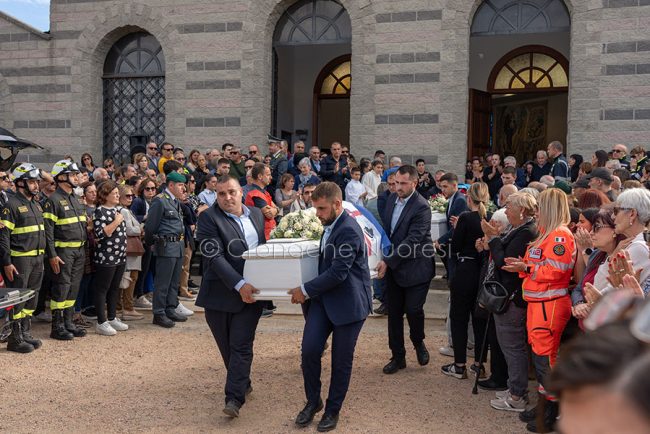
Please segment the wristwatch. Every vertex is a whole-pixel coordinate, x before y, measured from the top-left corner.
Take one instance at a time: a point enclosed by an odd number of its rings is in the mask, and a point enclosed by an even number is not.
[[[591,248],[585,248],[587,249],[583,250],[583,254],[589,256],[593,253],[594,250]]]

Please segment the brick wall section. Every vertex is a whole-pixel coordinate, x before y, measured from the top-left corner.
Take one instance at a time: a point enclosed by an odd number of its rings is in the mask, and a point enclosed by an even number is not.
[[[0,16],[0,123],[14,129],[16,133],[46,146],[50,152],[33,156],[36,162],[54,161],[66,152],[76,155],[89,150],[99,159],[102,147],[102,114],[101,75],[105,55],[112,44],[130,31],[145,29],[160,41],[166,57],[166,139],[188,148],[204,149],[229,141],[239,144],[262,143],[271,123],[271,40],[276,21],[293,0],[52,0],[51,33],[43,34]],[[466,155],[469,49],[469,26],[480,0],[342,0],[352,21],[353,92],[351,99],[351,139],[354,155],[370,155],[377,147],[410,162],[420,157],[437,167],[461,171]],[[610,149],[611,143],[647,144],[650,126],[650,0],[567,0],[572,20],[571,38],[568,152],[588,154],[597,148]]]

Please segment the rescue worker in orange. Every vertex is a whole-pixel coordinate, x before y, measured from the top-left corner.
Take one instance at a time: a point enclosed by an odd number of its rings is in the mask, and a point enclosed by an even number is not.
[[[263,163],[256,163],[251,170],[252,182],[252,187],[245,199],[244,204],[249,207],[255,207],[260,209],[264,217],[264,231],[266,239],[268,240],[271,232],[276,226],[275,218],[278,214],[279,210],[273,201],[270,194],[266,189],[271,182],[271,169]]]
[[[571,316],[571,302],[569,291],[576,255],[576,246],[574,238],[568,227],[570,220],[569,206],[566,194],[559,189],[550,188],[541,193],[538,199],[538,214],[537,224],[540,236],[528,246],[525,258],[506,258],[503,269],[510,272],[519,272],[523,280],[523,298],[528,302],[527,313],[527,329],[540,395],[546,400],[542,417],[537,420],[535,408],[520,414],[520,420],[528,422],[527,429],[533,432],[546,432],[552,430],[558,415],[558,405],[554,397],[546,392],[545,385],[556,359],[563,331]],[[538,426],[538,420],[542,421],[545,426]]]

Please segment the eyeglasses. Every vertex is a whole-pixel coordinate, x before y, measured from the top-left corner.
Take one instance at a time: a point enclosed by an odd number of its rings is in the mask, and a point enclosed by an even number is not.
[[[197,182],[193,179],[191,179],[187,182],[190,183],[194,183]]]
[[[596,224],[598,225],[594,225],[592,228],[593,233],[598,233],[601,229],[605,228],[614,229],[614,227],[602,224]]]
[[[5,174],[6,175],[0,175],[0,180],[6,181],[9,180],[9,176]]]
[[[251,155],[257,154],[258,151],[254,150],[250,150],[249,153]]]
[[[143,190],[150,191],[155,191],[156,189],[156,187],[145,187],[145,189]]]
[[[184,157],[177,157],[176,160],[179,161],[186,161],[186,158]]]
[[[173,151],[173,148],[163,148],[162,150],[166,152],[169,152]]]
[[[91,157],[85,157],[84,156],[83,161],[90,160],[91,160]]]
[[[157,150],[157,147],[153,146],[154,147],[149,147],[146,149],[151,150]]]
[[[127,194],[123,196],[128,199],[133,199],[134,195],[132,194]]]
[[[615,153],[619,153],[624,151],[620,150],[615,149],[610,152]]]
[[[620,211],[627,211],[635,209],[633,208],[615,207],[613,209],[613,213],[616,217]]]

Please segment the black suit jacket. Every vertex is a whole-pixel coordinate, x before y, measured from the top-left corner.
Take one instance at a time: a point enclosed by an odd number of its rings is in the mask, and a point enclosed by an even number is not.
[[[213,206],[201,213],[198,220],[198,229],[196,237],[203,257],[203,277],[200,291],[195,304],[206,309],[235,313],[241,312],[245,304],[234,286],[243,279],[244,260],[241,255],[249,249],[239,223],[226,215],[215,202]],[[249,216],[257,232],[259,244],[265,244],[264,225],[264,217],[259,209],[251,207]]]
[[[439,238],[438,241],[441,245],[444,245],[450,243],[453,235],[454,229],[450,222],[451,217],[458,216],[462,213],[469,210],[467,206],[466,199],[464,195],[458,190],[449,200],[451,202],[451,206],[447,210],[446,214],[448,231]]]
[[[393,276],[400,286],[407,287],[431,281],[434,275],[434,250],[431,237],[431,213],[428,201],[415,191],[406,203],[393,232],[391,232],[391,220],[397,197],[396,192],[387,197],[386,208],[382,216],[384,227],[389,236],[391,244],[391,251],[383,257]]]

